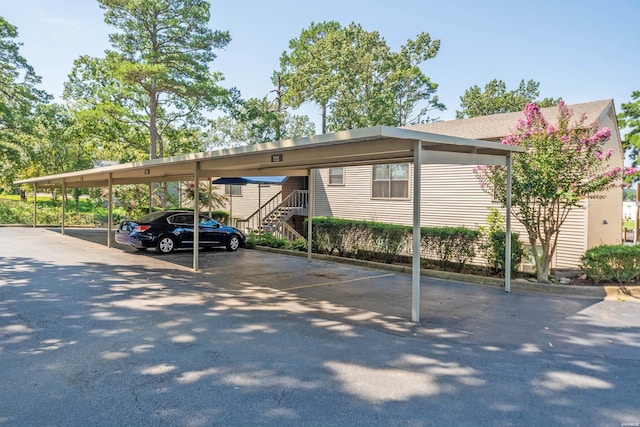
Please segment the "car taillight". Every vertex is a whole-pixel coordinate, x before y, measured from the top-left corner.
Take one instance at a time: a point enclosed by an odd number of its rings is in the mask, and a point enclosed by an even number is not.
[[[139,225],[135,227],[133,231],[136,232],[143,232],[152,227],[148,225]]]

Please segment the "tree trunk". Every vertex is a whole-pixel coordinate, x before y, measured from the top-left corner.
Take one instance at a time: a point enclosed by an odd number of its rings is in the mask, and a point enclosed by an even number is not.
[[[152,160],[157,158],[157,144],[158,140],[157,121],[157,117],[158,99],[155,91],[156,85],[155,77],[152,82],[152,86],[149,94],[150,98],[149,111],[149,122],[150,140],[149,159]],[[149,212],[155,205],[153,194],[157,192],[157,187],[156,183],[150,183]]]
[[[324,105],[322,105],[322,134],[328,133],[327,132],[327,109],[326,104]]]

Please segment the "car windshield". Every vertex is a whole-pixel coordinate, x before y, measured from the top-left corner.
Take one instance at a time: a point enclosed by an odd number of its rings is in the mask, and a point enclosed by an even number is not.
[[[146,215],[142,217],[137,221],[139,222],[153,222],[159,219],[165,215],[165,212],[161,211],[157,211],[159,212],[154,212]]]

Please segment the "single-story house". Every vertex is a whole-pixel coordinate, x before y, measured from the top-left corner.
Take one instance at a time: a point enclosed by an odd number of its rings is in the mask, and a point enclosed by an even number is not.
[[[339,167],[315,170],[315,216],[321,216],[384,222],[407,225],[412,225],[412,165],[407,162],[385,165]],[[481,189],[471,165],[426,165],[422,167],[421,226],[464,226],[472,228],[486,224],[486,217],[491,206],[505,212],[500,205]],[[591,198],[583,201],[581,207],[573,210],[561,230],[557,250],[551,266],[557,268],[574,268],[580,266],[580,258],[587,249],[602,244],[620,244],[622,236],[622,190],[618,187],[605,192],[602,198]],[[259,215],[261,219],[269,217],[272,222],[266,226],[272,229],[274,217],[280,218],[291,227],[301,232],[302,215],[306,215],[306,199],[299,198],[299,206],[289,215],[269,215],[278,209],[278,203],[294,192],[306,192],[308,183],[307,177],[291,177],[279,185],[271,185],[267,188],[250,185],[239,187],[228,185],[223,190],[233,201],[233,224],[244,225],[252,214],[255,220],[257,209],[256,200],[259,189],[264,198],[273,198],[272,205],[266,206]],[[505,113],[459,120],[443,121],[409,126],[408,129],[450,136],[493,141],[499,141],[514,129],[522,113]],[[576,119],[586,113],[588,125],[596,120],[599,126],[611,128],[611,135],[606,148],[612,150],[611,165],[623,167],[623,153],[613,100],[604,100],[570,105]],[[557,107],[542,108],[546,120],[554,124],[557,120]],[[522,242],[529,245],[524,228],[514,219],[513,230],[520,233]]]

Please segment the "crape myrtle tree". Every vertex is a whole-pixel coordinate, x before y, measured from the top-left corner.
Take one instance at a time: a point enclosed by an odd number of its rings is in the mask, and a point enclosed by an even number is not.
[[[314,104],[320,107],[322,116],[322,133],[333,131],[379,125],[399,126],[431,120],[427,115],[428,111],[445,109],[434,94],[438,87],[423,72],[420,66],[427,60],[435,57],[440,47],[440,40],[434,40],[426,33],[419,34],[415,40],[410,40],[397,52],[393,52],[377,31],[366,31],[360,25],[352,23],[345,27],[334,21],[313,23],[301,32],[299,37],[289,42],[289,50],[282,53],[280,74],[283,90],[282,100],[287,105],[297,108],[306,103]]]
[[[524,109],[524,117],[517,122],[514,132],[503,139],[503,144],[516,145],[526,148],[526,153],[514,154],[512,166],[512,212],[515,218],[525,226],[535,264],[538,282],[548,282],[551,261],[556,249],[559,232],[571,210],[576,208],[584,198],[602,197],[601,192],[611,188],[627,174],[634,173],[634,169],[610,166],[611,150],[604,150],[604,144],[610,137],[610,128],[598,128],[598,123],[588,125],[584,114],[576,121],[572,121],[573,112],[561,101],[558,105],[558,122],[554,125],[546,121],[537,105],[528,103]],[[494,195],[505,206],[506,202],[506,168],[502,166],[478,166],[474,170],[482,188],[488,193]]]

